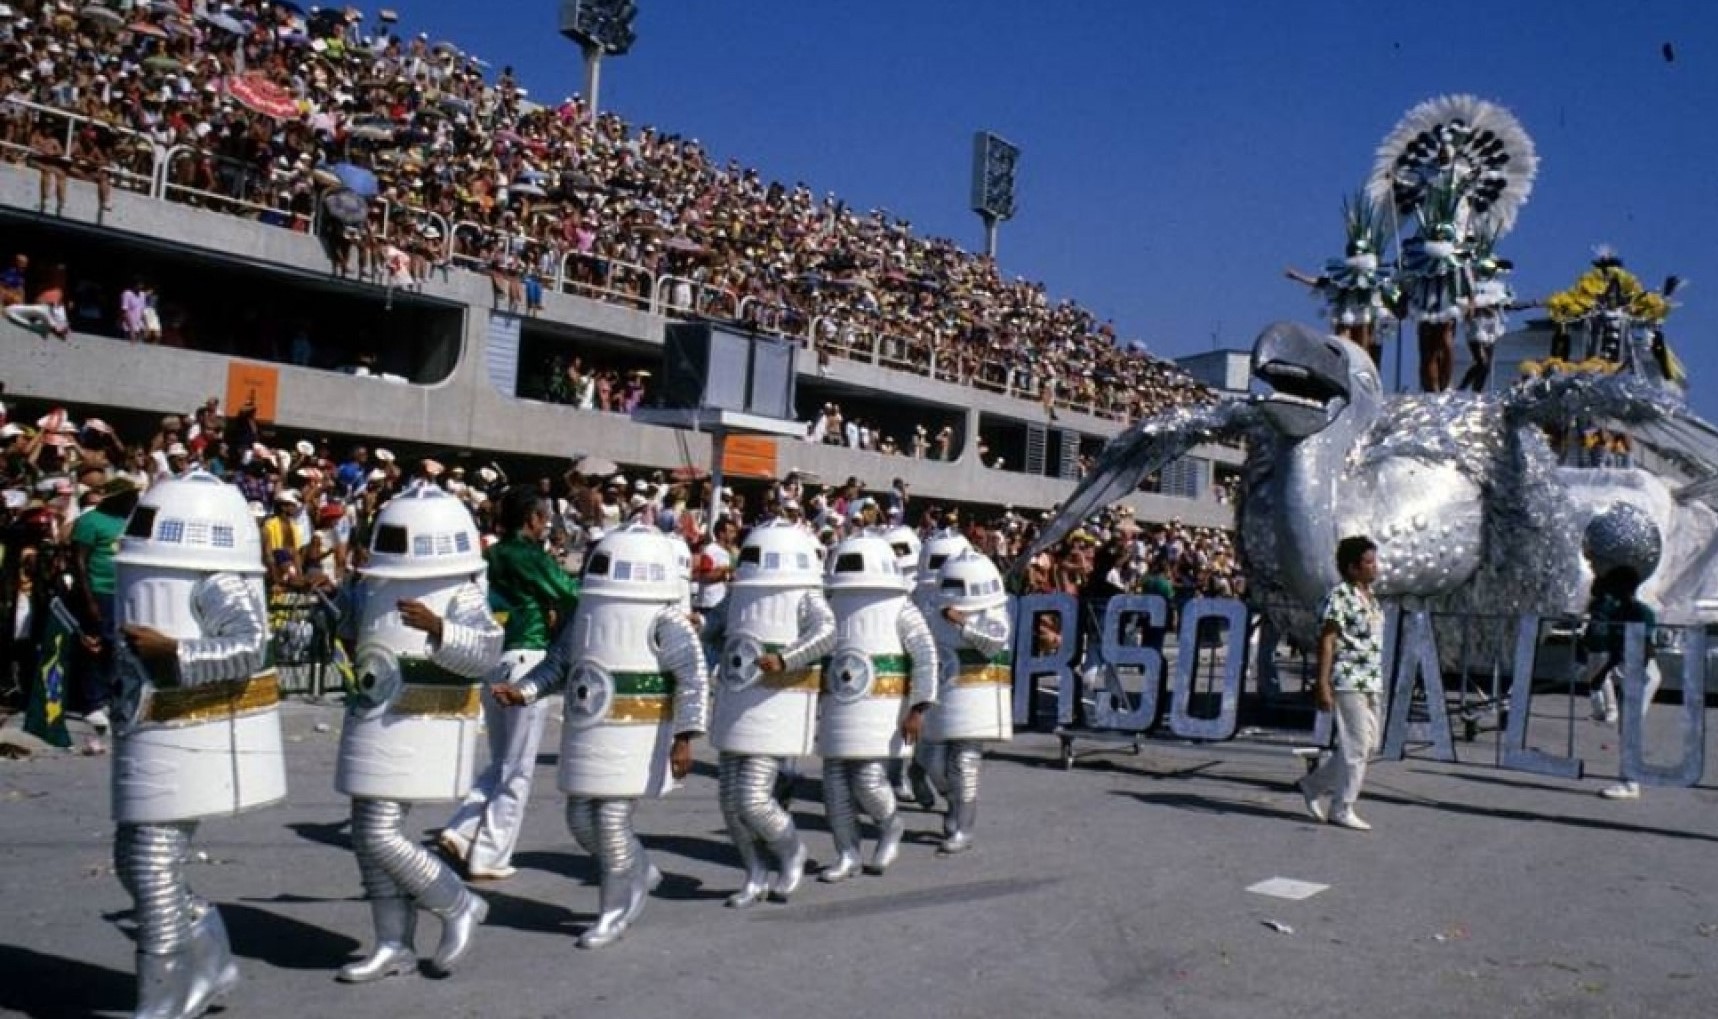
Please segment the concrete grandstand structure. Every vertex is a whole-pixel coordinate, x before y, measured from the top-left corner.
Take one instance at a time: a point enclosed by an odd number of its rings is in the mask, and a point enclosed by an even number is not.
[[[393,352],[389,377],[372,377],[279,363],[275,428],[442,450],[451,448],[539,457],[601,456],[625,465],[666,469],[709,464],[709,437],[522,397],[519,352],[521,335],[577,353],[586,344],[655,366],[669,309],[636,308],[551,289],[540,315],[527,318],[491,309],[489,277],[457,270],[435,275],[412,293],[330,276],[326,255],[312,235],[118,189],[111,210],[99,216],[94,187],[75,182],[62,216],[46,216],[36,211],[37,173],[23,166],[0,166],[0,219],[13,239],[41,231],[81,246],[102,244],[144,260],[179,258],[190,272],[242,271],[256,287],[289,291],[294,302],[338,299],[384,305],[389,314],[418,316],[407,359]],[[799,470],[825,480],[857,475],[879,488],[899,476],[923,497],[971,504],[1043,509],[1072,490],[1071,456],[1050,456],[1039,474],[985,467],[976,452],[981,438],[993,445],[1031,433],[1089,454],[1123,424],[1064,408],[1050,427],[1040,403],[847,357],[826,360],[803,348],[798,354],[801,414],[827,400],[853,400],[955,422],[958,452],[950,463],[785,439],[775,445],[777,471]],[[199,405],[210,393],[225,393],[234,359],[228,355],[123,342],[74,332],[67,342],[32,342],[19,332],[0,345],[0,375],[14,396],[151,412]],[[1230,526],[1232,510],[1215,497],[1214,472],[1239,464],[1240,451],[1215,447],[1199,449],[1182,464],[1180,495],[1140,493],[1134,506],[1143,519],[1179,518],[1191,524]]]

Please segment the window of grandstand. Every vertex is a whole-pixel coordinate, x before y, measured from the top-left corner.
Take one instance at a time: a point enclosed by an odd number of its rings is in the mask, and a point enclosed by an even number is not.
[[[459,356],[463,318],[457,305],[422,295],[383,291],[321,276],[247,265],[186,248],[119,233],[60,224],[51,227],[0,208],[5,240],[0,256],[10,260],[14,252],[27,255],[31,289],[56,273],[62,274],[71,328],[74,333],[424,384],[438,383],[451,375]]]

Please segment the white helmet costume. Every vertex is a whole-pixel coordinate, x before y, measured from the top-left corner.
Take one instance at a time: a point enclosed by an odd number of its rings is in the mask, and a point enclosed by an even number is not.
[[[415,917],[421,907],[441,917],[443,935],[430,963],[445,975],[466,952],[488,906],[464,887],[456,871],[404,833],[410,803],[462,797],[472,785],[480,707],[480,681],[499,664],[504,633],[489,611],[481,581],[486,568],[479,533],[460,499],[434,485],[419,483],[384,504],[374,523],[368,563],[363,571],[363,606],[359,621],[355,690],[350,692],[335,778],[335,789],[352,797],[352,842],[377,935],[371,955],[341,969],[340,980],[358,984],[416,970]],[[404,624],[400,604],[417,601],[440,619],[438,636]]]
[[[834,618],[824,594],[815,539],[796,524],[782,523],[754,528],[740,550],[735,580],[731,583],[725,609],[726,639],[722,650],[711,732],[712,744],[721,752],[799,757],[811,753],[815,743],[818,693],[821,677],[819,662],[833,642]],[[767,675],[758,668],[758,658],[769,652],[782,655],[784,669]]]
[[[278,802],[286,793],[276,677],[266,666],[268,633],[260,533],[240,491],[203,471],[152,485],[132,513],[116,554],[118,624],[149,626],[179,641],[176,675],[150,670],[122,645],[117,666],[126,709],[115,748],[112,801],[115,821],[144,823],[182,821],[229,814]],[[214,757],[232,758],[230,764],[214,765]]]
[[[982,755],[981,743],[1012,738],[1011,628],[1007,597],[999,571],[990,559],[970,549],[943,562],[932,601],[931,622],[941,664],[939,705],[924,721],[926,776],[949,801],[940,853],[961,853],[972,847]],[[944,613],[952,608],[963,618],[957,626]]]
[[[939,589],[941,568],[948,559],[972,548],[970,542],[959,530],[946,528],[934,533],[923,542],[916,569],[913,597],[915,602],[928,617],[934,613],[936,606],[935,592]]]
[[[867,868],[881,874],[897,856],[904,829],[886,771],[887,760],[907,757],[913,748],[902,739],[902,723],[913,706],[936,702],[936,648],[924,619],[909,597],[911,578],[900,571],[896,550],[882,537],[860,534],[841,541],[826,558],[825,589],[837,622],[834,648],[824,667],[824,689],[817,743],[823,762],[826,813],[839,858],[819,875],[824,883],[844,880],[859,870],[860,832],[857,813],[868,813],[878,826],[878,842]]]
[[[579,947],[597,948],[617,941],[639,916],[657,875],[633,829],[633,812],[638,798],[660,796],[674,788],[670,755],[677,738],[698,736],[706,730],[708,680],[701,643],[680,603],[683,589],[674,543],[654,527],[635,524],[609,533],[587,553],[578,611],[543,660],[514,687],[526,704],[564,688],[565,710],[558,785],[567,796],[567,824],[576,841],[596,858],[601,876],[598,920],[579,937]]]
[[[420,483],[384,504],[374,524],[369,559],[363,570],[364,595],[355,666],[357,680],[343,733],[334,787],[348,796],[406,802],[457,799],[470,790],[474,772],[482,679],[499,661],[502,631],[490,615],[480,580],[486,569],[478,530],[461,500],[434,486]],[[401,601],[419,601],[444,620],[441,640],[403,624],[398,606]]]
[[[807,755],[815,745],[821,660],[833,644],[836,621],[822,590],[821,563],[815,538],[803,528],[785,521],[755,528],[745,539],[724,609],[727,636],[719,662],[721,682],[716,694],[711,736],[719,752],[719,804],[746,873],[744,884],[727,902],[734,907],[752,906],[767,894],[783,902],[793,894],[802,878],[807,852],[790,815],[773,798],[781,758]],[[780,658],[777,671],[764,672],[759,659],[772,654]],[[776,877],[771,882],[765,852],[774,858]]]
[[[690,547],[683,537],[677,533],[665,532],[664,536],[673,548],[675,567],[675,575],[680,584],[679,605],[682,611],[690,615],[693,610],[692,596],[693,590],[693,557]]]
[[[922,544],[916,530],[903,524],[897,524],[887,528],[882,535],[895,553],[897,569],[905,577],[911,579],[918,567],[920,561]]]
[[[137,1015],[194,1015],[237,986],[240,976],[218,908],[194,899],[184,874],[199,819],[232,814],[281,801],[286,791],[276,676],[267,667],[268,630],[260,534],[243,495],[210,474],[196,470],[181,478],[163,480],[142,496],[127,522],[116,556],[116,626],[147,626],[176,642],[172,660],[142,661],[126,643],[115,650],[122,695],[113,763],[114,868],[136,907]]]
[[[1005,740],[1012,738],[1012,692],[1011,631],[1006,592],[998,569],[989,558],[970,549],[944,562],[929,616],[931,631],[936,640],[940,665],[939,704],[926,718],[926,741]],[[966,616],[959,627],[942,615],[945,608],[954,608]]]
[[[673,787],[668,758],[675,733],[705,730],[707,676],[697,635],[681,609],[682,586],[674,543],[652,526],[632,525],[609,533],[587,555],[578,611],[571,623],[571,661],[565,689],[563,740],[558,780],[561,791],[572,797],[607,799],[662,796]],[[555,665],[547,658],[540,668]],[[549,655],[556,658],[561,642]]]
[[[909,704],[936,700],[935,648],[923,617],[909,601],[910,580],[899,571],[896,552],[886,539],[868,534],[844,539],[827,555],[825,581],[828,600],[836,618],[836,643],[824,667],[824,696],[817,743],[818,753],[825,757],[869,759],[907,756],[908,751],[897,728]]]

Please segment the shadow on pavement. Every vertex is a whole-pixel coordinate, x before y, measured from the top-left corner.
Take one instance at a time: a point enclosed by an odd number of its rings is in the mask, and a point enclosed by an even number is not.
[[[556,902],[517,896],[500,891],[491,886],[478,886],[477,891],[489,904],[490,909],[486,925],[504,927],[524,932],[570,935],[578,933],[586,924],[595,920],[595,895],[580,889],[568,889],[567,899],[587,901],[594,911],[585,913],[575,912]]]
[[[350,851],[352,847],[350,836],[350,818],[342,818],[337,821],[324,823],[312,822],[299,822],[286,825],[287,828],[305,840]]]
[[[1299,795],[1293,797],[1291,805],[1287,797],[1281,809],[1217,797],[1188,793],[1164,792],[1135,792],[1113,789],[1112,795],[1134,799],[1146,805],[1162,806],[1213,814],[1236,814],[1272,818],[1305,819]]]
[[[1578,815],[1557,814],[1420,797],[1396,795],[1375,786],[1368,786],[1360,803],[1376,803],[1512,821],[1549,823],[1593,830],[1717,843],[1718,837],[1702,833]],[[1280,808],[1240,802],[1220,797],[1187,793],[1161,793],[1112,790],[1112,795],[1134,798],[1142,803],[1215,813],[1249,814],[1254,816],[1304,818],[1301,801],[1292,782],[1227,775],[1220,780],[1225,784],[1251,787],[1283,795]],[[1465,780],[1497,783],[1516,787],[1520,784],[1490,777],[1456,775]],[[1528,788],[1544,788],[1537,783],[1523,783]],[[1553,792],[1568,792],[1562,789],[1548,789]]]
[[[90,1016],[100,1012],[117,1012],[129,1009],[135,1002],[135,975],[80,961],[42,953],[18,946],[0,945],[0,1011],[34,1017],[73,1017]]]
[[[272,912],[241,904],[219,903],[220,912],[229,933],[235,956],[258,960],[279,968],[299,970],[326,970],[332,972],[353,959],[363,945],[358,939]]]
[[[580,883],[593,885],[598,881],[594,859],[580,851],[559,851],[531,850],[516,852],[510,860],[514,867],[536,870],[569,878]]]

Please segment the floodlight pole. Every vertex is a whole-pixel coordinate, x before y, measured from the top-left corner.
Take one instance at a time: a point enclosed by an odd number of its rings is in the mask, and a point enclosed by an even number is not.
[[[588,121],[594,125],[597,119],[601,71],[601,61],[604,51],[603,46],[587,42],[581,44],[584,60],[585,81],[584,92],[586,99]]]
[[[993,215],[980,213],[984,224],[985,236],[984,249],[986,257],[994,262],[997,250],[999,219]]]

